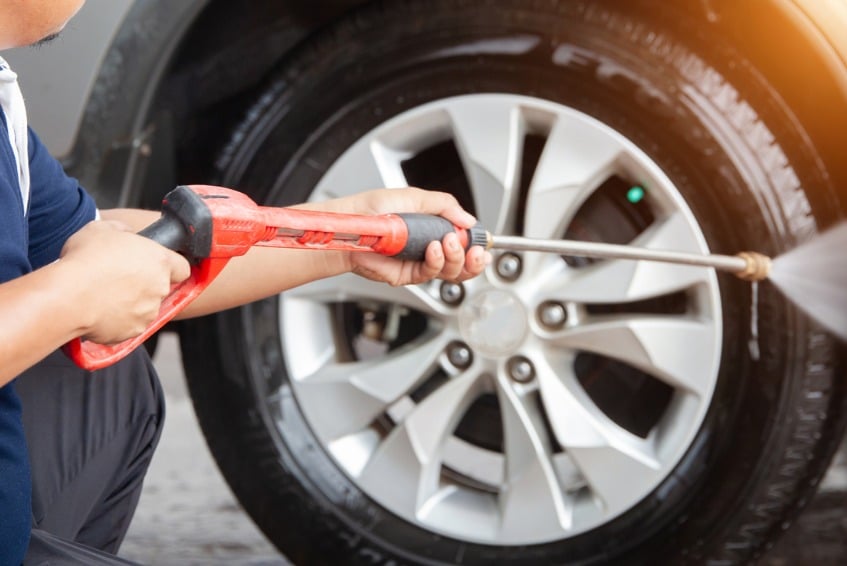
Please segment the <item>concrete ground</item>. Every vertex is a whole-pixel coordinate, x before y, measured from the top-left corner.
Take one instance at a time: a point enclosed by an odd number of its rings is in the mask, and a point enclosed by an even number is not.
[[[217,469],[200,430],[184,383],[176,335],[162,334],[155,360],[167,398],[167,415],[161,440],[147,476],[137,512],[120,552],[120,556],[152,566],[276,566],[288,564],[254,525],[240,507]]]
[[[246,566],[277,566],[289,564],[260,533],[241,509],[217,470],[203,439],[184,386],[176,337],[166,333],[161,339],[155,360],[168,398],[168,413],[161,443],[151,466],[136,516],[121,550],[121,556],[152,566],[220,566],[236,564]],[[772,551],[760,562],[760,566],[787,566],[801,564],[832,566],[847,564],[847,442],[828,473],[820,491],[804,513]]]

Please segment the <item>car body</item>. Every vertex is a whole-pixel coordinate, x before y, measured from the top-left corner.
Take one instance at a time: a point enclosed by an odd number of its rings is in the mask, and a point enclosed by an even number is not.
[[[494,230],[536,236],[606,240],[703,252],[755,244],[774,255],[847,215],[847,176],[842,141],[847,125],[847,4],[841,0],[690,0],[678,2],[453,2],[282,1],[272,2],[90,0],[55,46],[7,54],[21,78],[33,126],[70,173],[92,192],[101,206],[156,206],[176,183],[225,183],[277,205],[414,182],[451,191]],[[502,254],[479,282],[388,292],[348,280],[322,284],[179,327],[193,399],[212,451],[235,493],[266,534],[295,562],[334,561],[424,563],[574,563],[744,562],[759,554],[796,512],[822,475],[843,431],[843,348],[771,288],[739,286],[702,271],[663,271],[645,266]],[[562,190],[570,174],[577,192]]]

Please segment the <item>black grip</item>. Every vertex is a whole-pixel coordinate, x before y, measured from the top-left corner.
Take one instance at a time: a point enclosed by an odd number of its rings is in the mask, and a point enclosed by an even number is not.
[[[456,228],[451,222],[439,216],[417,213],[402,213],[398,214],[404,221],[407,227],[407,241],[403,249],[393,257],[406,260],[421,261],[425,258],[425,250],[431,241],[441,241],[447,234],[461,229]],[[487,246],[487,232],[478,224],[467,231],[467,241],[466,250],[475,245]]]
[[[178,218],[171,214],[164,213],[159,219],[139,232],[139,235],[146,237],[173,251],[181,251],[187,248],[189,236],[187,229]]]
[[[211,212],[199,195],[187,186],[179,186],[167,194],[163,200],[162,217],[158,220],[138,233],[172,250],[180,253],[193,263],[197,263],[201,259],[208,257],[211,251],[213,224]]]

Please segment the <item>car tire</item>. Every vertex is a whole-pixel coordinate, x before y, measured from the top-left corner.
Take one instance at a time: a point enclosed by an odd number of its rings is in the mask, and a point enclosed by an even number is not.
[[[844,211],[832,206],[834,192],[816,158],[816,148],[774,90],[731,47],[702,31],[701,22],[665,6],[661,15],[640,10],[644,3],[596,2],[440,1],[386,2],[352,14],[281,63],[218,156],[216,182],[247,192],[261,203],[282,206],[309,200],[345,154],[372,131],[433,104],[451,104],[468,96],[472,102],[506,100],[535,112],[575,113],[620,135],[659,168],[708,249],[722,254],[751,249],[775,256],[806,240]],[[286,294],[207,318],[180,323],[182,350],[191,396],[210,449],[237,498],[264,533],[293,563],[444,564],[744,563],[761,554],[808,501],[835,451],[844,426],[843,348],[767,283],[754,286],[722,274],[696,284],[704,295],[683,294],[688,314],[705,304],[717,330],[715,372],[696,422],[662,477],[616,513],[558,537],[508,532],[502,543],[471,529],[469,535],[431,527],[393,507],[342,467],[321,436],[295,378],[296,352],[313,335],[305,320],[299,337],[283,323]],[[523,205],[527,179],[512,215],[487,214],[479,193],[434,166],[404,178],[453,192],[466,207],[493,221],[492,228],[505,232],[532,234]],[[626,221],[602,215],[614,209],[582,199],[556,236],[630,240],[633,234],[618,234],[608,226]],[[663,313],[675,306],[634,304],[620,310],[597,312],[625,316],[656,308]],[[326,316],[361,331],[347,314],[328,309]],[[618,399],[637,378],[623,378],[612,389]],[[568,259],[565,269],[593,269],[599,264]],[[629,371],[600,363],[591,369],[605,380],[604,372]],[[583,403],[599,406],[603,401],[586,388]],[[417,343],[401,336],[390,349]],[[624,179],[624,190],[640,179]]]

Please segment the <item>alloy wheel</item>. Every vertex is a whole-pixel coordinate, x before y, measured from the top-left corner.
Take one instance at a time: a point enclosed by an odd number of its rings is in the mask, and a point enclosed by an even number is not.
[[[283,350],[295,397],[315,435],[340,468],[369,496],[402,518],[450,537],[490,544],[531,544],[563,539],[607,523],[643,499],[666,478],[689,447],[710,404],[719,366],[722,328],[717,280],[713,272],[701,268],[629,261],[590,261],[542,253],[499,253],[483,275],[460,285],[436,281],[424,285],[392,288],[350,275],[316,282],[283,294],[280,309]],[[569,107],[530,97],[501,94],[479,94],[442,99],[400,114],[363,136],[336,161],[314,190],[312,200],[342,196],[375,187],[412,185],[416,161],[436,147],[453,147],[456,174],[463,178],[466,194],[457,195],[490,231],[544,238],[620,239],[620,243],[693,252],[709,251],[696,219],[670,180],[643,150],[606,125]],[[596,212],[611,206],[624,211],[616,221]],[[266,397],[272,413],[280,411],[278,395]]]

